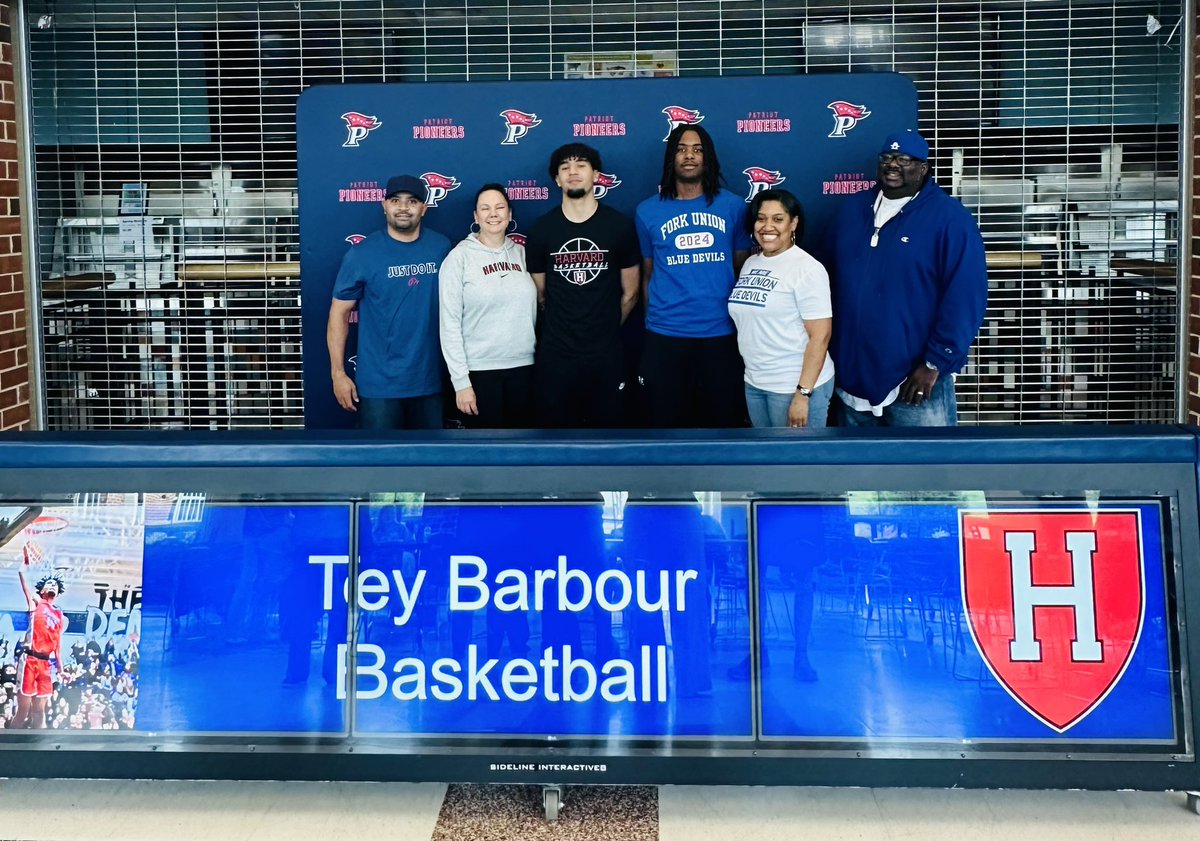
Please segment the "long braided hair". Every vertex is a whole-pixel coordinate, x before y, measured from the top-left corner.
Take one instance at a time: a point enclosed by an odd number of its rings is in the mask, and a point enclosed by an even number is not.
[[[701,185],[708,204],[712,203],[724,182],[721,175],[719,161],[712,138],[704,128],[698,125],[681,124],[675,127],[669,134],[665,144],[663,167],[659,195],[660,199],[677,199],[677,185],[675,169],[675,156],[683,134],[688,131],[695,131],[700,138],[703,154],[703,171],[701,175]]]

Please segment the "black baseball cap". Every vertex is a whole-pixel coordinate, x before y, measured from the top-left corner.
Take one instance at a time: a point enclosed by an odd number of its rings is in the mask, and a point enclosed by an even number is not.
[[[400,193],[409,193],[422,202],[427,201],[427,192],[426,185],[417,177],[410,175],[397,175],[390,178],[387,183],[385,198],[389,198]]]

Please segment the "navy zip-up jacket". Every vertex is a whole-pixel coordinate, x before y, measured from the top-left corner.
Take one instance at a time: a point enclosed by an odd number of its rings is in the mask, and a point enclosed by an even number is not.
[[[983,241],[973,215],[929,178],[919,192],[880,230],[877,247],[870,246],[874,225],[874,206],[879,188],[847,198],[831,231],[824,261],[830,275],[833,310],[833,333],[829,350],[834,360],[838,387],[877,405],[916,368],[926,361],[936,366],[941,377],[962,370],[984,317],[987,299],[987,274]]]

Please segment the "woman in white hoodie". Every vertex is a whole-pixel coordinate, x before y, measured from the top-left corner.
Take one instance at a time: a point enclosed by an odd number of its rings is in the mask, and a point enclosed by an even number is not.
[[[477,229],[457,245],[443,261],[439,275],[441,346],[455,392],[456,404],[464,424],[470,428],[521,428],[533,426],[533,369],[538,292],[527,270],[524,246],[506,237],[513,218],[508,197],[502,185],[491,183],[483,186],[476,195],[474,218]]]

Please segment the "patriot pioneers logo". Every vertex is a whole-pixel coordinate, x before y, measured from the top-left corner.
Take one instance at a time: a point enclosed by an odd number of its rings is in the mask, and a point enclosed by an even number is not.
[[[854,128],[860,120],[867,118],[872,114],[864,105],[857,105],[844,101],[839,101],[830,102],[827,106],[834,114],[834,129],[827,137],[834,138],[846,137],[848,131]]]
[[[362,241],[366,239],[365,235],[355,233],[345,237],[345,241],[352,245],[356,245],[361,243]]]
[[[358,147],[360,143],[369,133],[382,125],[381,121],[375,116],[352,111],[342,114],[341,118],[345,121],[348,133],[346,141],[341,145],[345,147]]]
[[[444,175],[432,171],[424,173],[420,177],[421,181],[426,185],[427,191],[426,205],[430,208],[437,207],[439,201],[445,198],[448,193],[458,188],[460,184],[456,177]]]
[[[596,199],[601,199],[610,191],[620,186],[622,182],[615,174],[609,174],[597,171],[593,189],[594,195]]]
[[[667,116],[668,128],[667,133],[663,139],[664,143],[669,137],[671,132],[681,125],[696,125],[704,120],[704,115],[698,110],[690,109],[679,106],[673,105],[662,108],[662,113]]]
[[[1145,611],[1145,596],[1140,517],[1138,510],[960,511],[962,595],[969,629],[979,651],[992,674],[1017,703],[1053,730],[1064,733],[1098,707],[1122,677],[1138,645]]]
[[[523,247],[526,245],[527,239],[526,234],[514,231],[508,234],[507,238],[511,241]]]
[[[505,120],[506,134],[500,145],[515,145],[533,128],[540,125],[541,121],[536,114],[528,113],[515,109],[507,109],[498,114]]]
[[[760,167],[752,166],[743,170],[743,174],[748,178],[749,190],[745,200],[749,202],[759,193],[783,183],[786,179],[779,170],[770,170]]]

